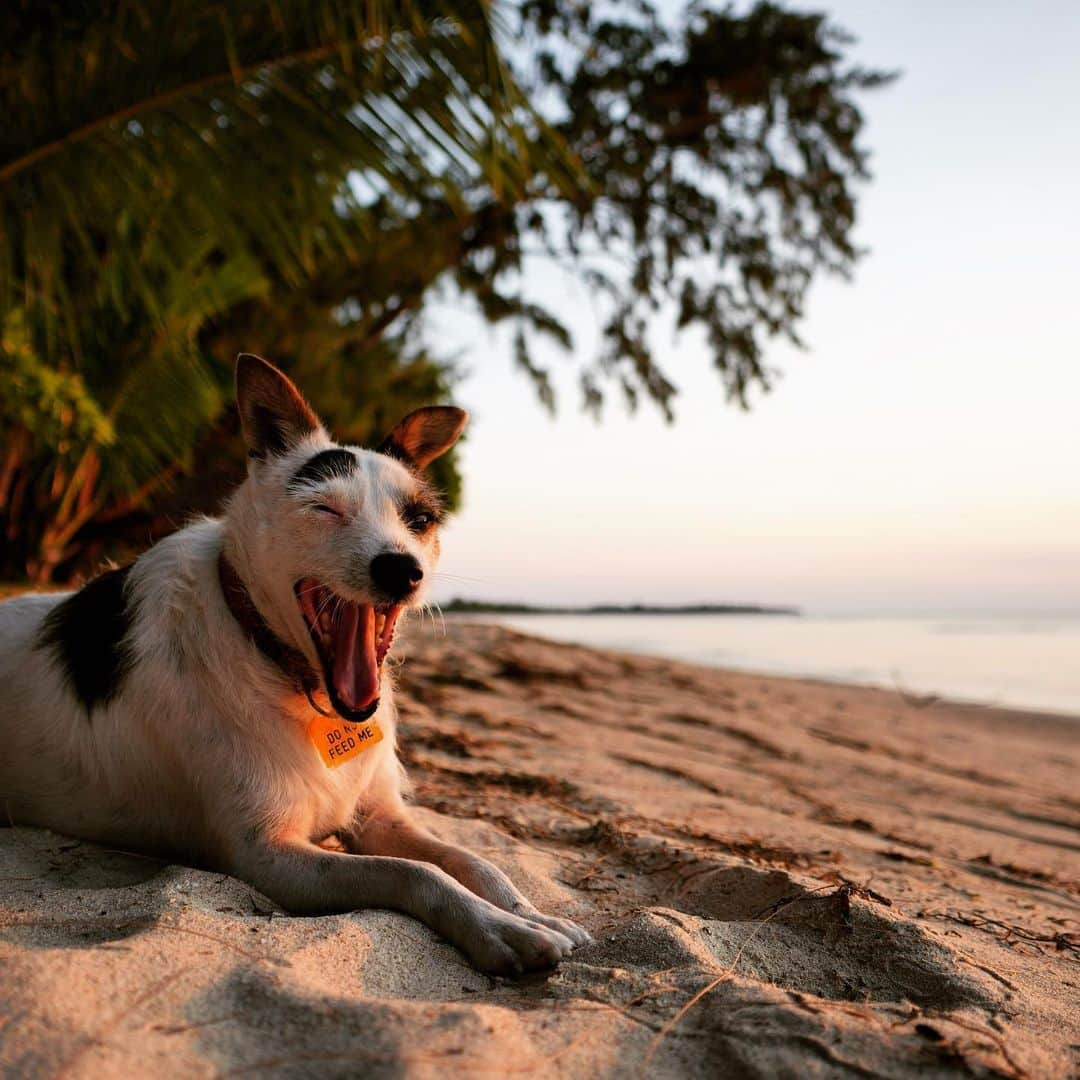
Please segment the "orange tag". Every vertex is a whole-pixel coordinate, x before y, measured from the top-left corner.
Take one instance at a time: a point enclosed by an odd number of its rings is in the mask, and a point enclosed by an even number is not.
[[[384,738],[378,723],[373,719],[359,723],[350,723],[339,718],[318,716],[311,721],[307,730],[308,739],[317,748],[327,768],[335,768],[380,742]]]

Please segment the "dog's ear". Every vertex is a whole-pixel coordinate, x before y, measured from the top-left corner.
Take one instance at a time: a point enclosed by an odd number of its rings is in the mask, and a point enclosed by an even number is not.
[[[459,408],[448,406],[427,406],[414,411],[401,420],[378,448],[378,452],[394,457],[410,466],[422,469],[453,446],[460,436],[468,420],[467,412]]]
[[[304,437],[320,429],[320,422],[293,382],[276,367],[254,354],[239,354],[236,366],[236,395],[244,435],[251,457],[263,458],[268,454],[277,455],[282,454]]]

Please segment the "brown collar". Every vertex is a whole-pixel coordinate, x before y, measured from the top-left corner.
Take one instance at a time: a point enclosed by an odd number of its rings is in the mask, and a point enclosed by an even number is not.
[[[226,603],[241,629],[260,652],[284,673],[300,692],[309,695],[320,686],[320,679],[303,653],[282,641],[274,632],[259,611],[234,567],[222,551],[218,560],[218,576]]]

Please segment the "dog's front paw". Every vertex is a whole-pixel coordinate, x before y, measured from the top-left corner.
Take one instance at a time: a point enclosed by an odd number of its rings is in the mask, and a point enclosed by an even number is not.
[[[458,943],[477,969],[491,974],[510,975],[553,968],[570,953],[578,942],[554,927],[501,911],[496,911],[486,915],[466,930]]]
[[[556,931],[570,940],[575,947],[586,945],[592,943],[592,937],[586,930],[570,920],[544,914],[534,910],[523,914],[528,921],[539,924]]]

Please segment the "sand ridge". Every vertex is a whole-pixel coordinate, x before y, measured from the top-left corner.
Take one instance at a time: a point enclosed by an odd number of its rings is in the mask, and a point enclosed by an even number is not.
[[[399,676],[404,750],[420,812],[429,826],[498,862],[539,905],[582,921],[597,939],[554,973],[522,980],[493,979],[472,971],[458,953],[412,919],[380,910],[323,918],[290,918],[231,878],[102,850],[36,829],[0,829],[0,1071],[6,1076],[417,1076],[454,1075],[603,1076],[1069,1076],[1080,1048],[1080,799],[1076,798],[1080,729],[1073,720],[907,699],[896,693],[729,673],[660,660],[541,642],[504,629],[453,621],[445,637],[410,634]]]

